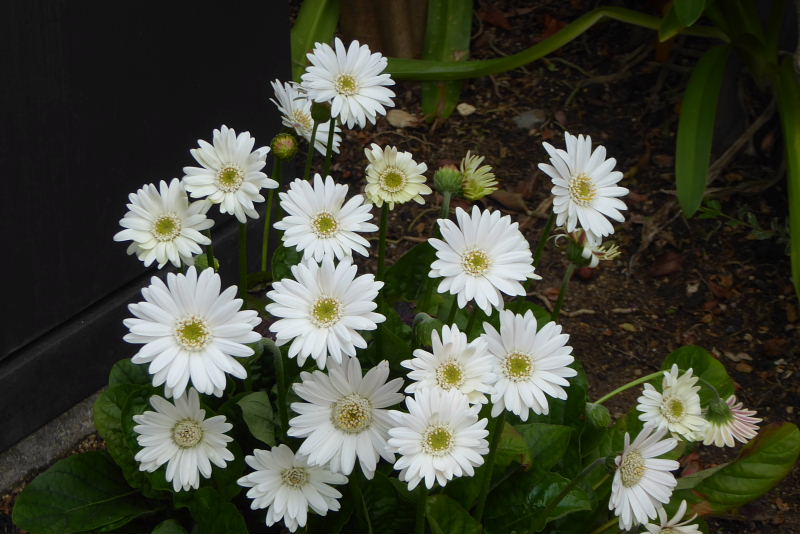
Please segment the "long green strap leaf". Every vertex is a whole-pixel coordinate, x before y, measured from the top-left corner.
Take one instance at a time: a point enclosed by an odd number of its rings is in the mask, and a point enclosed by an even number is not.
[[[340,10],[340,0],[304,0],[294,26],[291,31],[291,50],[293,79],[298,82],[307,64],[306,53],[310,51],[316,42],[331,43],[339,20]]]
[[[685,216],[690,217],[695,213],[701,204],[705,191],[713,138],[717,104],[723,77],[731,49],[727,44],[710,49],[700,60],[692,73],[685,92],[678,126],[676,154],[676,183],[678,200]]]

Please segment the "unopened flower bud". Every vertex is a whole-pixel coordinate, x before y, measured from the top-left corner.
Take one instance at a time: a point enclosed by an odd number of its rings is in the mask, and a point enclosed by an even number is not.
[[[272,152],[275,157],[282,160],[290,160],[296,155],[299,145],[297,138],[289,133],[280,133],[274,137],[271,143]]]
[[[592,426],[598,428],[607,428],[611,422],[611,416],[609,411],[604,405],[593,403],[586,403],[586,413],[587,419]]]
[[[194,258],[194,265],[198,272],[200,272],[210,267],[207,254],[203,253]],[[220,265],[218,259],[214,256],[214,270],[219,271]]]
[[[311,109],[311,114],[312,118],[315,122],[324,123],[330,121],[331,117],[331,107],[330,103],[326,102],[312,102]]]
[[[450,165],[446,165],[437,170],[433,177],[435,187],[439,192],[460,193],[461,191],[463,177],[459,170],[454,166]]]

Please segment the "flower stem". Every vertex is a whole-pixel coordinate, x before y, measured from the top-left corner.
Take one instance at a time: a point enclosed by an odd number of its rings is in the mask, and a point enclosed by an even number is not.
[[[469,316],[468,322],[464,332],[466,334],[468,339],[470,339],[470,333],[474,327],[477,321],[478,317],[483,315],[482,311],[478,309],[473,309],[473,312]]]
[[[426,514],[426,505],[428,492],[424,484],[420,484],[418,488],[418,496],[416,506],[416,513],[415,532],[418,534],[424,534],[425,530]]]
[[[490,448],[487,456],[481,483],[481,491],[478,498],[475,518],[478,523],[481,523],[489,491],[491,485],[492,473],[494,466],[498,447],[505,423],[506,412],[504,409],[497,418],[493,419],[492,427],[490,431],[491,435]]]
[[[443,198],[441,214],[441,219],[447,219],[449,216],[449,211],[452,195],[451,191],[443,191]]]
[[[305,168],[304,175],[304,180],[309,180],[311,172],[312,161],[313,157],[313,152],[315,151],[316,135],[319,123],[316,121],[314,121],[311,138],[310,138]]]
[[[658,377],[663,376],[664,371],[658,371],[627,383],[605,395],[596,401],[594,401],[594,404],[602,404],[609,399],[624,391]]]
[[[278,390],[278,403],[281,431],[283,435],[283,442],[285,443],[287,439],[288,423],[288,401],[286,377],[284,361],[284,355],[279,348],[275,353],[275,363],[274,361]]]
[[[533,260],[533,265],[538,268],[542,254],[553,228],[555,221],[555,214],[551,211],[546,222],[546,223],[536,247]]]
[[[445,323],[445,324],[449,325],[453,324],[455,320],[455,316],[458,309],[457,298],[456,294],[451,298],[451,303]]]
[[[615,516],[610,519],[610,520],[599,527],[597,529],[593,530],[591,534],[600,534],[604,532],[619,521],[619,518]]]
[[[282,160],[276,157],[274,161],[273,172],[273,179],[278,182],[278,187],[269,191],[268,195],[264,225],[261,256],[261,271],[265,273],[268,272],[268,254],[272,217],[272,211],[275,192],[281,188],[282,182]]]
[[[576,267],[574,263],[569,263],[563,279],[558,297],[550,318],[554,321],[557,321],[560,314],[561,308],[568,289],[569,283]]]
[[[210,267],[216,271],[215,266],[213,244],[211,229],[205,230],[205,234],[212,242],[209,243],[206,248],[206,254],[209,267]]]
[[[239,291],[239,297],[244,300],[247,293],[247,276],[248,272],[247,261],[247,223],[240,223],[239,228],[239,272],[240,276]]]
[[[381,209],[381,214],[379,236],[378,263],[377,274],[377,279],[382,281],[384,277],[386,246],[386,238],[388,222],[388,213],[389,211],[388,204],[384,203]]]
[[[590,473],[599,465],[605,464],[606,457],[602,457],[595,460],[584,468],[575,478],[571,480],[555,498],[549,502],[542,514],[546,522],[551,515],[559,503],[576,487],[578,483]]]
[[[331,117],[330,124],[330,128],[327,139],[325,160],[324,171],[325,176],[329,175],[330,171],[333,148],[334,132],[335,134],[336,117]]]

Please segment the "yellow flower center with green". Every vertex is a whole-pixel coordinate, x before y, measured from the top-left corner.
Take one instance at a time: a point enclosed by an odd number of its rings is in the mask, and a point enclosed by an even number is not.
[[[303,467],[294,466],[281,471],[281,479],[284,485],[294,489],[300,489],[308,483],[309,477],[308,470]]]
[[[182,227],[180,219],[175,214],[166,214],[159,217],[153,222],[152,233],[156,240],[163,242],[170,241],[176,238],[180,234]]]
[[[388,167],[379,175],[379,184],[380,188],[389,193],[398,193],[404,189],[408,181],[406,175],[400,170],[394,167]]]
[[[464,268],[465,272],[473,276],[481,276],[489,270],[491,266],[491,261],[488,255],[484,250],[476,249],[465,253],[462,257],[462,267]]]
[[[351,96],[357,93],[359,88],[357,81],[352,75],[346,74],[341,74],[337,76],[334,84],[337,92],[342,95],[347,96]]]
[[[597,197],[597,189],[591,177],[584,173],[580,173],[571,179],[568,188],[571,199],[577,204],[585,207],[590,206]]]
[[[461,387],[463,384],[465,379],[463,366],[457,361],[452,359],[443,363],[437,367],[435,372],[437,385],[443,389],[448,390]]]
[[[207,346],[211,339],[211,332],[206,321],[200,317],[193,315],[175,322],[175,338],[178,344],[183,348],[189,351],[197,351],[201,350]]]
[[[514,382],[520,382],[528,380],[533,373],[534,367],[533,359],[528,354],[520,352],[511,352],[502,363],[502,370],[506,378]]]
[[[322,238],[329,238],[335,235],[338,231],[340,227],[339,223],[331,213],[327,212],[319,212],[312,220],[311,224],[312,230],[317,237]]]
[[[332,297],[319,297],[314,303],[311,308],[311,321],[316,327],[325,328],[332,326],[338,322],[342,314],[342,306],[339,299]]]
[[[332,407],[331,417],[334,427],[345,432],[354,434],[359,433],[369,428],[372,422],[372,405],[369,400],[356,393],[352,393],[339,399]]]
[[[445,426],[439,425],[428,427],[423,435],[422,440],[422,449],[428,454],[435,456],[442,456],[451,452],[454,446],[454,437],[452,431]]]
[[[244,180],[244,176],[241,170],[236,165],[228,165],[219,170],[217,174],[217,184],[220,189],[226,192],[234,192],[238,190]]]

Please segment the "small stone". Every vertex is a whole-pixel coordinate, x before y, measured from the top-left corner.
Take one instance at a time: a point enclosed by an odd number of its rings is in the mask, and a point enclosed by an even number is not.
[[[750,373],[753,371],[753,367],[750,365],[744,362],[740,362],[735,365],[735,369],[740,372],[746,373]]]
[[[476,109],[477,108],[467,103],[461,103],[457,104],[456,109],[460,115],[465,117],[475,113]]]
[[[631,332],[637,332],[638,328],[634,325],[631,323],[622,323],[618,325],[620,326],[619,327],[626,331]]]
[[[530,129],[542,123],[546,120],[547,116],[546,111],[539,109],[535,109],[531,110],[528,110],[518,114],[512,120],[518,128],[525,129]]]

